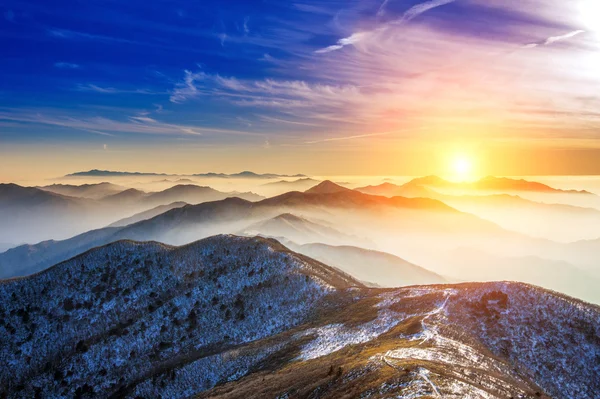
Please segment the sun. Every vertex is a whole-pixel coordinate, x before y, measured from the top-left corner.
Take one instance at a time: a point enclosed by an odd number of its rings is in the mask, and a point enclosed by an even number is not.
[[[473,164],[472,160],[468,157],[464,155],[458,155],[452,159],[452,163],[451,167],[455,177],[461,179],[467,179],[471,177],[473,172]]]

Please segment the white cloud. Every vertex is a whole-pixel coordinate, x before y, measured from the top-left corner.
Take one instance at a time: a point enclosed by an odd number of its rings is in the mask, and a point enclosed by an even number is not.
[[[197,136],[205,134],[222,135],[245,135],[250,136],[259,135],[258,133],[229,129],[167,123],[146,117],[136,116],[130,117],[126,120],[118,120],[102,117],[76,117],[59,114],[60,110],[51,110],[26,112],[20,109],[7,109],[4,113],[0,108],[0,121],[38,124],[68,128],[110,136],[121,133],[149,134],[158,135],[188,136],[192,135]]]
[[[432,0],[415,5],[405,12],[400,18],[379,26],[373,30],[354,33],[351,36],[341,39],[335,44],[322,49],[316,50],[315,53],[327,53],[339,50],[348,45],[355,45],[369,36],[379,33],[395,25],[396,26],[409,21],[426,12],[432,9],[454,2],[456,0]],[[376,15],[381,16],[389,0],[385,0]]]
[[[175,88],[172,92],[170,97],[170,101],[174,103],[181,103],[191,98],[198,96],[200,92],[199,91],[196,86],[196,82],[204,80],[208,75],[202,71],[194,73],[188,70],[184,70],[184,77],[183,81],[177,84]]]

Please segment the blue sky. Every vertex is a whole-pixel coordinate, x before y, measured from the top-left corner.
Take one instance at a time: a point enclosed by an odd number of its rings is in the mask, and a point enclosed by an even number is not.
[[[526,145],[589,150],[597,139],[600,58],[596,27],[600,30],[600,8],[594,0],[574,0],[569,2],[526,0],[518,2],[471,0],[389,1],[349,0],[283,2],[279,1],[56,1],[4,0],[0,6],[0,75],[0,151],[22,154],[23,162],[43,146],[68,146],[106,150],[158,146],[180,148],[182,142],[205,149],[246,148],[258,158],[265,149],[295,147],[299,152],[318,145],[339,156],[365,148],[410,146],[442,141],[467,143],[468,147],[510,142]]]

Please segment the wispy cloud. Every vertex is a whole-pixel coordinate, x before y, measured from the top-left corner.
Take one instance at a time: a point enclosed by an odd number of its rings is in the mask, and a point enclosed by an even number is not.
[[[105,87],[96,85],[91,83],[89,84],[80,84],[76,86],[75,90],[79,91],[88,92],[92,92],[104,94],[131,94],[152,95],[156,95],[165,94],[165,92],[158,92],[146,89],[126,89],[111,87]]]
[[[174,103],[181,103],[191,98],[197,97],[200,93],[196,85],[197,82],[204,80],[208,75],[202,71],[194,73],[188,70],[184,70],[184,77],[183,81],[177,84],[175,88],[172,92],[170,97],[170,101]]]
[[[57,68],[60,69],[79,69],[80,67],[80,65],[78,64],[66,62],[57,62],[53,65]]]
[[[325,139],[309,141],[305,142],[305,144],[315,144],[322,143],[339,141],[343,141],[359,139],[371,137],[389,135],[393,133],[394,132],[385,132],[383,133],[379,133],[367,134],[357,135],[338,137],[325,138]]]
[[[336,44],[314,51],[319,54],[326,53],[338,50],[350,45],[354,45],[365,39],[368,36],[385,30],[392,26],[397,26],[409,21],[426,12],[432,9],[454,2],[456,0],[432,0],[415,5],[408,10],[399,18],[381,25],[371,31],[357,32],[348,37],[338,40]],[[381,6],[377,14],[379,16],[383,15],[388,0],[386,0]]]
[[[95,116],[89,117],[85,116],[77,117],[62,115],[56,110],[48,110],[44,112],[26,112],[22,110],[6,110],[0,112],[0,121],[25,123],[55,126],[90,132],[103,135],[111,136],[119,134],[145,134],[173,136],[201,136],[206,134],[215,135],[230,135],[259,136],[261,134],[245,131],[203,126],[186,125],[161,122],[153,118],[138,116],[131,116],[121,120]]]
[[[557,42],[570,39],[586,32],[583,30],[575,30],[562,35],[548,37],[548,38],[540,42],[530,43],[524,45],[523,48],[533,48],[541,46],[551,45]]]

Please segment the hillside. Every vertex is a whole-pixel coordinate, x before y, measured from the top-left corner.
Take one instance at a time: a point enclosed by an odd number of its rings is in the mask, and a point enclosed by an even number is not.
[[[353,227],[348,224],[356,222],[347,216],[350,209],[354,218],[360,218],[376,228],[375,223],[389,223],[403,216],[403,228],[409,232],[414,229],[426,230],[427,234],[434,229],[443,230],[457,225],[466,231],[498,231],[497,227],[492,224],[459,212],[438,201],[429,199],[390,198],[371,196],[351,190],[329,194],[315,194],[294,192],[256,202],[251,202],[236,198],[232,198],[173,209],[152,218],[123,227],[96,230],[90,234],[86,233],[68,240],[18,247],[0,255],[0,277],[8,277],[38,271],[71,257],[82,251],[120,239],[129,239],[143,241],[152,240],[180,245],[216,234],[235,233],[243,230],[253,224],[287,212],[304,211],[321,215],[344,229]],[[343,223],[339,222],[341,217],[347,220]],[[97,240],[89,240],[94,235]],[[79,252],[73,252],[76,247]],[[365,232],[360,236],[367,236]]]
[[[183,247],[175,248],[156,243],[117,242],[88,252],[36,275],[0,283],[0,330],[5,338],[0,343],[0,359],[11,368],[0,368],[0,390],[12,397],[33,397],[41,392],[46,396],[88,397],[94,390],[107,394],[123,394],[157,381],[164,372],[175,373],[182,367],[197,379],[190,393],[201,391],[203,386],[211,386],[234,367],[243,370],[246,359],[233,360],[228,364],[214,365],[215,356],[239,346],[285,331],[308,320],[318,308],[327,308],[326,302],[336,300],[338,290],[361,284],[325,265],[289,251],[274,241],[230,236],[217,236]],[[253,359],[256,364],[269,355],[269,351]]]
[[[273,237],[283,237],[296,243],[301,244],[312,243],[316,242],[334,244],[350,244],[365,241],[358,238],[341,232],[331,227],[316,223],[306,218],[287,213],[250,225],[244,229],[240,234],[252,236],[259,235]]]
[[[168,205],[161,205],[146,211],[138,213],[130,217],[122,219],[109,225],[108,227],[122,227],[142,221],[150,219],[164,213],[172,209],[179,208],[188,205],[186,202],[175,202]]]
[[[436,198],[434,194],[437,194],[423,185],[412,184],[402,185],[397,185],[389,182],[385,182],[375,186],[374,185],[356,188],[355,190],[365,194],[392,197],[399,196],[413,198]]]
[[[516,192],[529,192],[551,194],[575,194],[594,195],[586,190],[564,190],[555,188],[539,182],[503,177],[488,176],[473,182],[454,182],[446,180],[436,176],[427,176],[425,177],[416,178],[400,187],[406,188],[411,187],[428,187],[441,189],[464,190],[472,190],[489,191],[505,193]]]
[[[121,186],[107,182],[101,182],[103,183],[78,185],[60,184],[56,184],[40,187],[39,188],[45,191],[53,192],[57,194],[74,197],[98,199],[127,190],[126,187]]]
[[[279,195],[286,192],[295,191],[304,191],[313,187],[319,183],[319,181],[311,178],[302,178],[295,180],[290,181],[288,180],[281,180],[267,183],[263,184],[258,187],[259,192],[268,196]]]
[[[272,358],[264,367],[241,379],[227,383],[200,394],[196,398],[236,398],[257,397],[300,398],[315,397],[328,399],[339,398],[545,398],[549,399],[596,398],[600,385],[598,377],[600,345],[597,338],[600,328],[600,309],[548,291],[517,283],[489,283],[451,286],[426,286],[385,291],[373,290],[359,301],[347,306],[336,315],[323,318],[292,335],[288,348]]]
[[[260,397],[436,397],[593,398],[598,391],[600,314],[598,307],[530,286],[513,283],[500,283],[411,287],[399,289],[369,289],[335,269],[289,250],[272,240],[218,235],[180,248],[156,243],[118,242],[92,250],[31,277],[0,282],[0,332],[6,338],[0,341],[0,358],[11,367],[0,368],[0,396],[9,398],[40,397],[162,397],[167,398],[210,397],[237,398]]]
[[[374,284],[380,287],[394,287],[445,283],[447,280],[435,273],[391,254],[350,246],[332,246],[321,243],[300,245],[288,244],[290,248],[343,271],[366,283]]]
[[[0,184],[0,232],[0,242],[37,242],[53,237],[63,238],[84,231],[97,221],[96,217],[89,213],[93,206],[93,200],[65,196],[32,187],[24,187],[13,184]]]
[[[325,194],[342,193],[351,191],[351,190],[340,185],[327,180],[316,185],[305,191],[305,193],[310,194]]]

